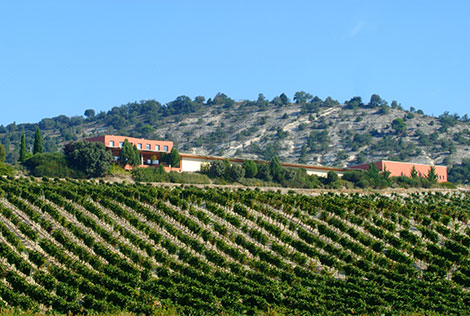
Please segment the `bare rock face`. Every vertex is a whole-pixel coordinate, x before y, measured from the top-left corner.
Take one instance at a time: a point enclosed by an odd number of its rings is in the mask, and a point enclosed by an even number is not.
[[[178,123],[169,118],[160,125],[156,134],[162,138],[170,138],[176,142],[180,151],[197,154],[264,159],[269,159],[276,154],[284,161],[337,166],[343,166],[383,159],[397,160],[428,164],[439,164],[460,163],[462,159],[470,157],[470,142],[469,123],[459,121],[445,132],[438,118],[399,109],[390,109],[387,114],[381,114],[377,109],[363,108],[355,110],[349,109],[342,105],[319,109],[317,113],[306,113],[301,110],[301,105],[293,104],[261,110],[255,107],[245,108],[243,102],[238,102],[228,111],[216,107],[204,112],[199,112],[184,116]],[[402,120],[406,126],[405,132],[398,132],[393,126],[393,120]]]

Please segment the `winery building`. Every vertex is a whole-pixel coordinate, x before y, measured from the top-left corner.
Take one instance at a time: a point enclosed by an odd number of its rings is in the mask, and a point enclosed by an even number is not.
[[[141,138],[136,138],[124,136],[109,135],[97,136],[99,137],[85,138],[86,141],[103,143],[107,150],[111,151],[115,160],[117,160],[125,140],[136,146],[141,159],[141,163],[139,167],[159,167],[161,159],[162,153],[169,153],[173,147],[173,141],[150,140]],[[228,159],[231,164],[243,164],[245,159],[233,158],[229,158],[210,156],[180,153],[180,166],[164,167],[166,171],[191,172],[199,172],[204,164],[208,164],[214,161]],[[296,168],[305,169],[308,174],[314,174],[318,176],[326,177],[329,171],[335,171],[340,177],[349,169],[323,166],[317,166],[301,164],[285,163],[281,163],[282,166],[288,168]],[[261,160],[255,160],[256,163],[263,164],[268,164],[269,162]],[[131,166],[126,166],[126,169],[131,169]]]
[[[381,171],[385,171],[386,170],[390,172],[390,176],[406,176],[411,177],[411,173],[413,168],[414,167],[419,177],[427,177],[432,165],[402,162],[382,160],[380,161],[374,162],[375,166]],[[437,182],[447,182],[447,167],[438,165],[439,166],[434,166],[437,177]],[[357,169],[368,170],[370,164],[360,164],[362,165],[351,166],[350,169]]]
[[[161,157],[163,153],[169,153],[173,147],[173,142],[171,141],[151,140],[124,136],[108,135],[99,136],[85,139],[86,141],[93,142],[99,142],[104,144],[107,150],[111,151],[115,160],[117,160],[120,152],[126,139],[131,145],[135,145],[139,153],[141,161],[140,167],[152,167],[150,166],[159,167],[160,165]],[[181,171],[181,167],[174,167],[170,168],[165,166],[165,171]],[[126,166],[127,170],[131,168],[130,166]]]
[[[99,142],[104,144],[106,149],[111,151],[115,160],[117,160],[125,140],[136,146],[140,156],[141,162],[140,167],[159,167],[161,159],[163,153],[169,153],[173,147],[173,141],[151,140],[131,137],[111,135],[105,135],[91,138],[84,139],[91,142]],[[166,171],[191,172],[196,172],[201,171],[203,165],[208,164],[214,161],[227,159],[231,164],[242,164],[246,159],[234,158],[229,158],[210,156],[180,153],[180,166],[164,167]],[[374,163],[380,171],[389,171],[392,176],[411,176],[411,170],[414,167],[419,177],[425,177],[428,175],[431,165],[420,164],[381,160]],[[356,165],[348,168],[341,168],[289,163],[281,163],[282,167],[297,169],[305,169],[308,174],[326,177],[329,171],[335,172],[341,177],[345,172],[356,169],[366,170],[369,169],[369,164]],[[447,166],[435,166],[438,182],[447,182]],[[268,164],[269,162],[261,160],[254,160],[259,164]],[[126,166],[127,170],[132,167]]]

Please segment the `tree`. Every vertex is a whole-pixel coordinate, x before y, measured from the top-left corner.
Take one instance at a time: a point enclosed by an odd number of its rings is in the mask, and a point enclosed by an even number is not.
[[[374,181],[375,182],[377,182],[380,178],[380,171],[377,167],[375,163],[370,163],[369,166],[369,168],[367,172],[368,177]]]
[[[381,106],[386,103],[385,102],[378,94],[374,94],[372,95],[371,96],[370,101],[368,105],[369,107],[373,108]]]
[[[71,144],[67,144],[64,148],[64,152],[68,165],[72,168],[82,172],[88,177],[100,177],[105,175],[111,167],[112,159],[113,157],[111,152],[106,150],[104,144],[97,142],[90,142],[82,140]]]
[[[174,148],[173,147],[171,151],[169,154],[163,153],[161,160],[166,163],[171,167],[179,167],[180,165],[180,156],[178,151]]]
[[[197,96],[195,97],[193,102],[196,104],[200,105],[204,105],[205,99],[205,97],[203,96]]]
[[[406,133],[406,131],[407,127],[405,122],[400,118],[395,118],[397,119],[393,120],[391,126],[397,135],[402,135]]]
[[[284,179],[284,171],[282,166],[277,156],[274,156],[271,161],[269,167],[270,172],[272,177],[275,181],[280,182]]]
[[[125,139],[121,150],[119,154],[118,160],[122,167],[124,167],[128,164],[134,167],[140,165],[141,161],[140,156],[137,149],[135,145],[133,146],[129,143],[127,139]]]
[[[412,168],[410,172],[410,175],[412,179],[417,179],[418,177],[418,173],[415,167],[416,166],[412,166]]]
[[[254,178],[258,172],[258,168],[256,163],[254,161],[246,159],[243,163],[243,167],[245,170],[245,176],[248,178]]]
[[[87,109],[86,111],[85,109],[84,115],[88,118],[93,118],[95,115],[95,111],[92,109]]]
[[[0,163],[3,163],[5,161],[6,155],[5,146],[4,148],[3,144],[0,144]]]
[[[463,159],[461,164],[457,164],[452,166],[449,170],[448,176],[448,180],[451,182],[458,183],[469,184],[470,182],[470,159]]]
[[[294,100],[296,104],[302,104],[307,102],[313,98],[312,95],[303,91],[299,91],[301,92],[296,92],[294,96]]]
[[[434,166],[431,166],[428,172],[428,173],[427,177],[430,183],[433,184],[437,182],[438,177]]]
[[[33,155],[34,155],[38,153],[42,153],[43,151],[42,140],[41,133],[39,127],[36,127],[35,137],[34,142],[33,151]]]
[[[20,144],[19,159],[20,162],[24,162],[26,160],[26,156],[27,152],[26,151],[26,146],[25,137],[24,128],[22,131]]]
[[[350,99],[350,100],[345,102],[347,108],[354,109],[354,110],[362,106],[363,104],[362,102],[362,98],[358,96],[356,96]]]
[[[382,177],[388,185],[390,185],[392,180],[391,181],[390,175],[391,177],[391,172],[388,170],[387,169],[385,165],[384,168],[384,169],[382,173]]]
[[[339,179],[339,177],[337,173],[333,171],[328,171],[327,176],[327,184],[331,184],[338,181]]]
[[[285,93],[282,93],[279,97],[281,101],[282,105],[287,105],[289,103],[289,99]]]
[[[265,108],[269,103],[266,99],[264,95],[261,93],[259,93],[258,98],[256,102],[257,106],[261,108]]]
[[[390,107],[386,104],[382,104],[379,109],[378,114],[385,115],[390,113]]]
[[[236,182],[241,180],[244,176],[245,174],[245,170],[242,166],[234,164],[235,165],[231,165],[229,174],[232,181]]]
[[[175,100],[168,103],[164,111],[165,115],[169,115],[186,114],[191,113],[197,110],[199,104],[193,103],[193,101],[187,96],[182,95],[184,96],[178,96]]]
[[[213,178],[219,177],[223,177],[225,173],[225,167],[226,169],[224,162],[220,160],[217,160],[210,163],[209,172],[209,176]]]
[[[219,92],[214,98],[211,103],[216,105],[223,104],[224,109],[225,108],[229,108],[233,106],[235,102],[235,101],[223,93],[221,93]],[[209,100],[207,103],[209,104]]]
[[[256,166],[258,170],[256,177],[259,179],[266,181],[271,181],[272,179],[272,177],[270,171],[269,165],[264,164],[260,164]]]

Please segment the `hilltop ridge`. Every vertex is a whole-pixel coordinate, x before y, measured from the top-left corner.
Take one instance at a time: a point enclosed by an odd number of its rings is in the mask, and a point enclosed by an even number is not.
[[[7,162],[16,162],[21,131],[24,127],[27,139],[27,147],[31,147],[34,130],[39,125],[44,136],[44,150],[51,152],[59,150],[66,143],[87,137],[105,134],[114,134],[155,139],[173,140],[181,152],[205,155],[212,155],[269,160],[277,154],[283,162],[318,164],[340,167],[382,159],[406,161],[418,163],[451,165],[460,163],[464,158],[470,158],[470,124],[467,116],[462,117],[446,112],[438,117],[426,115],[420,110],[405,110],[394,100],[390,104],[375,94],[367,104],[359,97],[354,97],[342,104],[329,97],[324,100],[304,92],[297,92],[292,103],[284,93],[268,102],[261,93],[256,101],[244,100],[236,102],[221,92],[207,102],[203,96],[192,99],[183,95],[164,105],[154,100],[147,100],[114,107],[110,111],[97,113],[91,109],[85,110],[85,116],[68,117],[63,115],[52,118],[45,118],[36,124],[28,124],[0,126],[0,141],[7,148]]]

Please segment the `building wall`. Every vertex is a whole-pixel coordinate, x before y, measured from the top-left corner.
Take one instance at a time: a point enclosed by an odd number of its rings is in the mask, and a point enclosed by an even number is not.
[[[182,171],[185,172],[196,172],[201,171],[201,167],[204,162],[205,164],[205,161],[201,159],[187,158],[182,157],[181,159],[181,163]]]
[[[84,139],[88,141],[103,143],[107,149],[112,151],[114,157],[118,156],[121,150],[120,145],[126,139],[133,145],[141,144],[141,149],[137,148],[141,157],[142,163],[139,167],[158,167],[160,164],[155,164],[151,161],[154,155],[159,162],[163,152],[170,152],[173,147],[173,142],[169,141],[151,140],[122,136],[108,135]],[[200,171],[203,164],[208,164],[214,161],[227,159],[222,157],[207,156],[187,154],[180,154],[181,161],[180,166],[171,168],[165,167],[165,171],[174,171],[195,172]],[[341,177],[348,169],[340,168],[285,163],[281,163],[282,167],[298,169],[305,169],[308,175],[316,175],[322,177],[326,177],[329,171],[334,171]],[[245,159],[233,158],[228,158],[230,164],[243,164]],[[263,164],[268,164],[268,161],[255,160],[256,163]],[[125,166],[126,169],[132,169],[132,166]],[[148,144],[151,149],[146,149]],[[160,146],[158,151],[155,146]],[[164,149],[167,145],[167,150]]]
[[[115,148],[120,149],[120,143],[122,143],[127,139],[130,144],[138,146],[140,143],[141,147],[137,150],[160,152],[170,152],[173,147],[173,142],[171,141],[154,140],[150,140],[139,138],[111,135],[106,135],[102,136],[84,139],[92,142],[100,142],[104,144],[108,148]],[[147,145],[149,145],[150,149],[147,148]],[[167,150],[165,150],[165,146],[167,146]],[[159,145],[159,148],[155,147]]]
[[[411,176],[411,171],[414,165],[419,177],[426,177],[430,169],[431,165],[419,164],[401,162],[391,161],[379,161],[374,163],[380,171],[384,171],[385,169],[391,173],[391,176]],[[447,182],[447,166],[434,166],[436,173],[438,177],[438,182]],[[350,167],[356,169],[360,169],[365,170],[369,169],[369,164],[364,164],[360,165]]]
[[[208,156],[204,156],[188,154],[180,154],[181,160],[181,170],[184,172],[195,172],[200,171],[203,164],[208,164],[214,161],[220,160],[224,160],[227,158]],[[316,166],[295,164],[285,163],[281,163],[282,166],[288,168],[298,168],[306,170],[307,174],[312,175],[316,175],[322,177],[326,177],[328,172],[332,171],[336,172],[341,177],[347,170],[342,168],[333,168],[320,166]],[[229,162],[232,164],[243,164],[244,159],[232,158],[228,158]],[[255,162],[262,164],[266,164],[269,162],[263,161],[259,161],[255,160]]]

